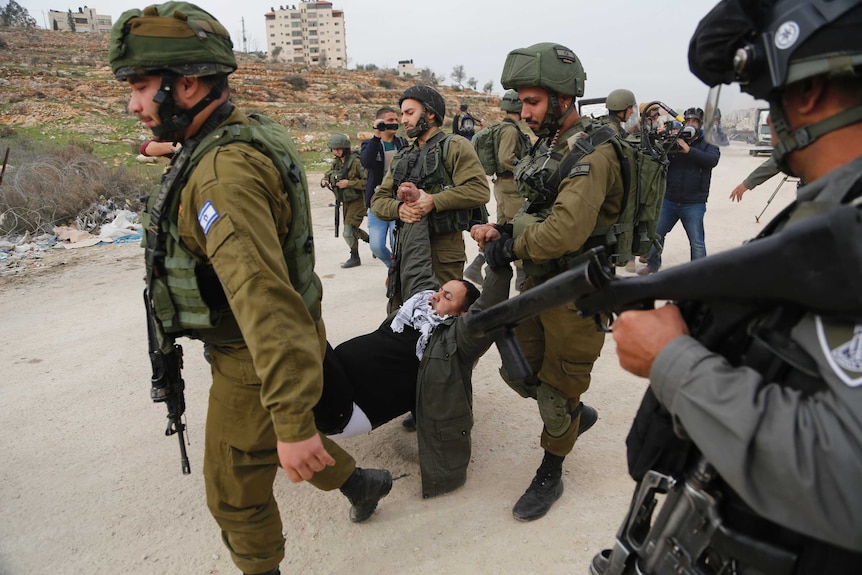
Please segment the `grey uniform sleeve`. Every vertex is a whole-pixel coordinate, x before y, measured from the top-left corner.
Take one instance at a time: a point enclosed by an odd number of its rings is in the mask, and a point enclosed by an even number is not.
[[[711,352],[690,336],[680,336],[665,347],[652,366],[649,380],[657,397],[729,485],[759,514],[783,526],[851,549],[862,550],[862,491],[859,487],[862,470],[862,388],[850,388],[841,382],[805,398],[800,392],[772,383],[765,383],[759,373],[747,367],[733,367],[721,356]]]
[[[777,162],[771,157],[765,161],[748,175],[743,182],[744,184],[749,190],[765,182],[780,172]]]

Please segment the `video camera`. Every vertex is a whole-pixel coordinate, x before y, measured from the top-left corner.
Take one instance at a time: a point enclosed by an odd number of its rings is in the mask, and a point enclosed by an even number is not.
[[[392,130],[397,130],[399,126],[397,123],[389,124],[381,123],[376,125],[372,125],[373,129],[381,131]]]

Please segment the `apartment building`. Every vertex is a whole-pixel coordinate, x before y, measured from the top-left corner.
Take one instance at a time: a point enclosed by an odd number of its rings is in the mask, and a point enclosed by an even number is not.
[[[275,7],[265,14],[268,52],[272,54],[274,49],[282,47],[277,59],[284,62],[303,63],[346,69],[347,65],[346,42],[343,11],[334,9],[331,2],[302,1],[298,4]]]
[[[79,7],[76,12],[71,10],[66,12],[54,10],[49,10],[49,29],[57,31],[65,31],[110,33],[112,26],[112,17],[109,15],[102,15],[98,14],[96,9],[85,6],[83,8]]]

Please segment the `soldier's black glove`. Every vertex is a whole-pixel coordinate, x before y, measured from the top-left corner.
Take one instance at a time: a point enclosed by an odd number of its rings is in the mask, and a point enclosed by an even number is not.
[[[513,223],[508,223],[504,224],[494,224],[498,232],[502,235],[506,235],[510,236],[510,237],[514,235],[513,227]]]
[[[514,240],[509,234],[502,234],[499,239],[486,243],[484,248],[484,252],[486,263],[494,270],[507,268],[509,263],[517,259],[514,253]]]

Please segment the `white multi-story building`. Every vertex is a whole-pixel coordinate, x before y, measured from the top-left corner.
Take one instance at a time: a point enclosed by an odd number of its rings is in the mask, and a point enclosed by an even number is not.
[[[277,9],[273,7],[270,12],[265,14],[268,51],[271,55],[277,47],[282,48],[276,59],[286,62],[313,64],[330,67],[346,69],[347,65],[346,41],[343,10],[334,10],[331,2],[302,1],[297,5],[281,6]]]
[[[65,11],[49,10],[49,29],[57,31],[65,31],[110,33],[112,26],[112,17],[109,15],[102,15],[98,14],[96,9],[85,6],[82,8],[78,8],[77,12]]]

